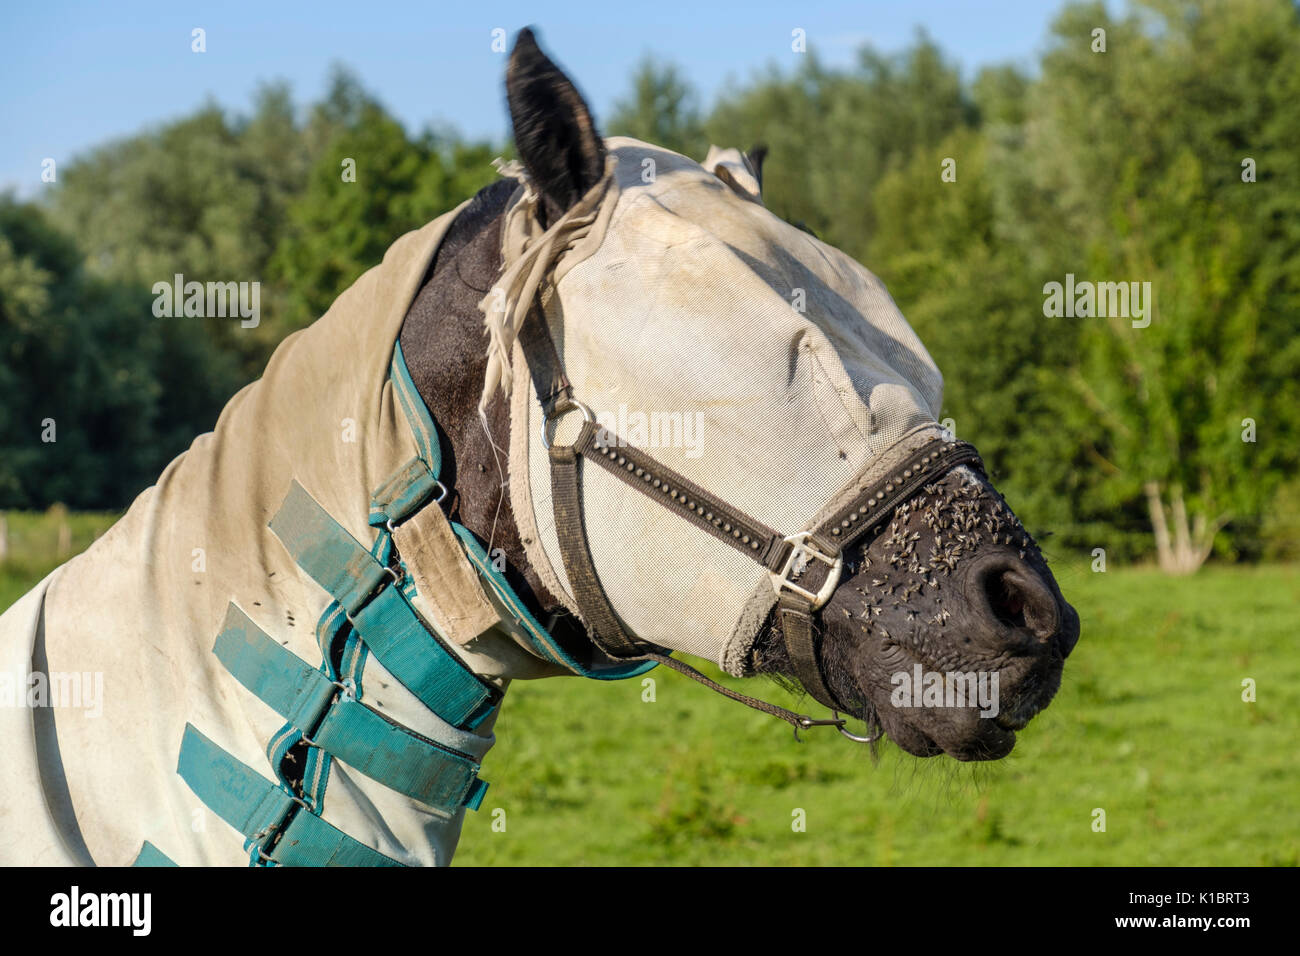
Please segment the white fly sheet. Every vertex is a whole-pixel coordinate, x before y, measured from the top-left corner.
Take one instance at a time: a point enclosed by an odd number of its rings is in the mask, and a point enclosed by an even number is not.
[[[0,863],[130,865],[147,840],[181,865],[247,865],[248,855],[235,831],[209,811],[176,772],[184,726],[190,722],[235,758],[270,778],[266,748],[285,720],[234,679],[212,651],[231,601],[277,642],[314,667],[322,660],[315,628],[331,598],[301,570],[267,526],[295,479],[353,536],[368,546],[375,536],[367,521],[370,491],[414,453],[412,434],[389,381],[390,361],[403,319],[454,212],[398,240],[379,264],[341,295],[323,318],[280,344],[261,379],[240,391],[223,410],[214,432],[200,436],[90,549],[66,563],[0,618],[0,680],[24,689],[32,672],[101,675],[102,700],[96,709],[57,699],[44,708],[0,706]],[[328,822],[379,851],[410,866],[450,861],[465,813],[434,810],[334,761],[322,815]],[[495,627],[455,649],[474,670],[503,686],[507,679],[565,672],[525,652],[505,630]],[[445,728],[371,656],[363,673],[368,704],[434,740]],[[446,742],[477,758],[493,743],[491,720]],[[417,599],[417,608],[431,621],[438,617]]]

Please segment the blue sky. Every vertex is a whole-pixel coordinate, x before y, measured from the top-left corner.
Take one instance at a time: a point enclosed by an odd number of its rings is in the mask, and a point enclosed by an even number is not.
[[[682,66],[707,106],[729,80],[743,81],[765,64],[795,65],[789,37],[796,27],[806,30],[809,45],[829,64],[846,65],[863,42],[887,52],[905,47],[920,24],[968,73],[986,63],[1012,61],[1031,67],[1044,43],[1048,24],[1060,5],[1056,0],[859,2],[798,3],[749,0],[725,3],[617,2],[382,2],[250,3],[92,2],[0,3],[0,186],[30,197],[40,188],[40,163],[47,156],[63,163],[84,149],[191,111],[210,97],[231,110],[246,110],[259,80],[289,80],[297,103],[307,103],[321,95],[331,63],[344,62],[413,131],[431,122],[452,124],[465,134],[499,140],[507,133],[502,87],[505,57],[491,50],[492,29],[535,25],[545,48],[573,75],[601,119],[625,92],[631,67],[647,52]],[[206,29],[207,53],[190,52],[192,28]]]

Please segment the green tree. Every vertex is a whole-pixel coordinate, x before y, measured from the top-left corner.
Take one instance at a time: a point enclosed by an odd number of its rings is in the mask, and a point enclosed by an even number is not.
[[[710,145],[704,131],[697,94],[678,68],[672,64],[660,64],[648,56],[636,68],[631,78],[631,90],[626,97],[617,101],[608,123],[608,134],[630,136],[702,161]]]
[[[1217,546],[1231,554],[1234,538],[1215,536],[1225,526],[1246,540],[1285,474],[1300,464],[1300,434],[1292,412],[1300,395],[1300,354],[1295,320],[1300,270],[1300,195],[1293,174],[1300,124],[1294,105],[1300,92],[1300,13],[1283,0],[1244,0],[1238,3],[1155,0],[1112,22],[1099,4],[1068,7],[1061,15],[1034,94],[1020,161],[1019,211],[1010,230],[1050,275],[1150,281],[1156,303],[1149,328],[1135,328],[1124,319],[1076,319],[1080,356],[1059,380],[1070,389],[1062,422],[1094,449],[1099,463],[1080,502],[1084,510],[1145,511],[1161,566],[1173,572],[1192,572]],[[1108,53],[1094,53],[1083,39],[1098,23],[1108,26]],[[1243,162],[1251,158],[1258,167],[1257,182],[1243,182]],[[1242,441],[1244,418],[1257,422],[1256,442]]]
[[[235,354],[248,379],[259,373],[270,350],[283,334],[279,291],[268,282],[267,263],[282,231],[288,202],[299,191],[308,160],[304,140],[285,87],[272,85],[258,91],[252,117],[231,119],[216,105],[207,106],[188,117],[104,146],[66,166],[52,199],[51,212],[56,225],[76,237],[91,273],[105,279],[149,288],[180,273],[188,280],[260,282],[263,322],[251,329],[230,318],[189,318],[189,334],[209,337],[216,348]]]
[[[760,138],[771,148],[764,170],[765,201],[779,216],[808,225],[822,238],[866,262],[871,237],[877,226],[872,195],[883,176],[911,160],[917,150],[932,148],[954,130],[973,125],[977,114],[956,68],[922,31],[912,45],[897,55],[885,55],[866,47],[859,52],[856,67],[846,70],[827,69],[811,48],[799,69],[788,75],[772,69],[742,89],[734,89],[721,99],[705,124],[713,143],[746,146]]]
[[[467,144],[430,134],[413,141],[402,127],[347,71],[336,71],[327,100],[315,107],[307,134],[321,152],[308,172],[305,189],[293,200],[271,264],[272,274],[285,291],[285,325],[288,330],[306,325],[324,313],[335,298],[370,267],[378,263],[387,247],[402,233],[418,227],[449,210],[497,177],[490,160],[495,154],[487,144]]]
[[[41,208],[0,197],[0,425],[0,508],[43,508],[57,501],[79,508],[118,508],[155,479],[168,460],[184,449],[197,431],[211,426],[235,379],[234,363],[206,349],[203,340],[154,318],[147,289],[90,274],[73,239],[52,228]]]
[[[938,363],[945,380],[943,417],[959,437],[977,444],[995,482],[1029,528],[1042,538],[1050,527],[1062,543],[1075,547],[1089,545],[1109,530],[1105,515],[1084,513],[1073,505],[1092,469],[1075,436],[1055,426],[1064,412],[1055,376],[1074,359],[1075,339],[1043,319],[1040,286],[1029,276],[1026,251],[1001,237],[994,187],[996,175],[989,156],[995,151],[984,133],[963,128],[885,176],[873,195],[877,228],[868,258]],[[957,160],[955,182],[941,180],[941,163],[946,157]]]

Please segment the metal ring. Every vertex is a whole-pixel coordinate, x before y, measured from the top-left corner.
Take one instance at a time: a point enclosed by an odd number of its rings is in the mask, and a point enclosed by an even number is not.
[[[551,446],[549,429],[552,424],[570,411],[576,410],[581,412],[585,423],[595,421],[594,415],[590,408],[583,403],[575,399],[566,399],[555,406],[550,412],[544,416],[541,428],[541,440],[544,449],[549,450]]]
[[[881,734],[865,737],[853,734],[847,731],[843,723],[837,728],[842,735],[855,742],[864,743],[872,743],[879,739]],[[831,710],[837,719],[839,719],[839,715],[837,711]]]
[[[352,678],[345,678],[341,681],[332,681],[332,683],[342,691],[345,700],[355,700],[356,696],[355,692],[356,686]]]

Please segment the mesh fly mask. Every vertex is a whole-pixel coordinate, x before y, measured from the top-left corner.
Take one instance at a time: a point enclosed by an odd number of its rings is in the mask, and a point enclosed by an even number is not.
[[[711,151],[707,169],[683,157],[632,139],[613,138],[604,179],[548,229],[541,226],[538,196],[516,165],[504,170],[522,180],[503,221],[504,276],[481,302],[491,338],[484,407],[500,385],[512,401],[511,474],[512,501],[529,556],[544,581],[584,623],[596,644],[613,658],[656,660],[798,727],[844,722],[819,721],[731,692],[667,656],[668,646],[711,658],[733,675],[751,673],[750,650],[775,605],[797,678],[811,695],[834,711],[849,710],[830,690],[821,665],[816,616],[839,582],[845,554],[925,484],[958,464],[981,465],[971,445],[941,440],[936,418],[943,384],[938,370],[878,280],[853,260],[774,216],[762,206],[755,179],[736,150]],[[522,360],[530,374],[512,374]]]

